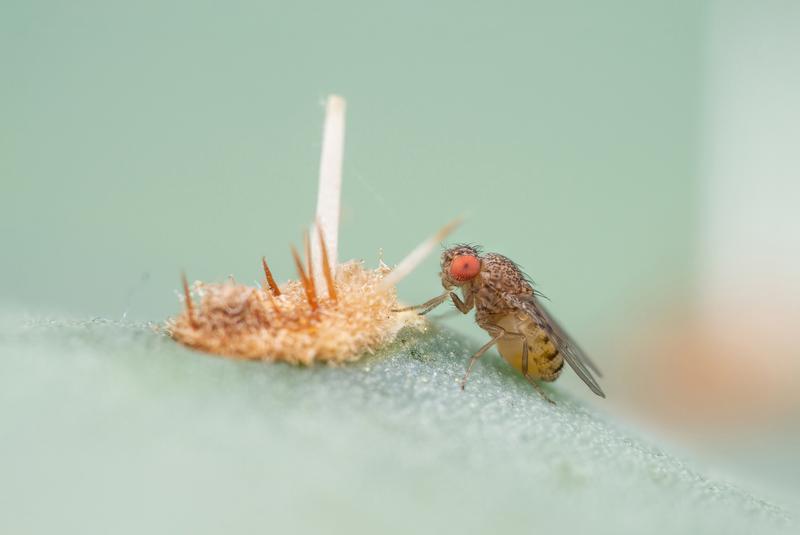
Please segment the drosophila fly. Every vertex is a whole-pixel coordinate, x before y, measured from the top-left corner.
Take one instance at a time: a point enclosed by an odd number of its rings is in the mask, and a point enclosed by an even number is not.
[[[510,365],[519,371],[546,400],[551,402],[536,381],[553,381],[558,378],[566,361],[593,392],[602,398],[606,396],[591,373],[603,376],[596,366],[548,312],[538,298],[540,294],[534,289],[530,280],[513,261],[502,255],[494,253],[481,254],[479,248],[468,245],[458,245],[444,251],[441,258],[441,277],[444,293],[420,305],[411,308],[426,314],[449,298],[462,313],[467,314],[474,306],[476,323],[490,335],[491,339],[471,357],[461,385],[463,389],[476,361],[496,344],[499,352]],[[463,300],[454,291],[461,288]]]

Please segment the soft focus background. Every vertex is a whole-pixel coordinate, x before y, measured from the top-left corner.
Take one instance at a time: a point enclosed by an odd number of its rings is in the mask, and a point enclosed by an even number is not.
[[[340,257],[396,262],[417,243],[456,215],[468,216],[452,240],[478,243],[519,261],[552,301],[552,308],[604,367],[609,401],[602,406],[792,508],[800,504],[799,358],[793,334],[800,316],[800,157],[797,153],[800,119],[800,6],[789,0],[752,3],[679,1],[515,2],[479,7],[457,2],[210,2],[4,1],[0,9],[0,234],[3,256],[0,296],[3,313],[161,321],[180,309],[175,293],[182,269],[193,279],[255,281],[260,277],[260,257],[265,254],[279,279],[293,277],[288,246],[298,241],[313,215],[324,96],[335,91],[349,100]],[[438,293],[437,258],[432,258],[399,287],[404,300],[417,303]],[[478,342],[484,337],[470,319],[440,313],[440,319]],[[569,376],[562,387],[583,395],[579,382]]]

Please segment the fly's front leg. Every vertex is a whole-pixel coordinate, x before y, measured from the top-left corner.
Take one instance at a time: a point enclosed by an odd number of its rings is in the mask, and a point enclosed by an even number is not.
[[[474,306],[474,296],[470,293],[466,299],[466,301],[462,301],[453,291],[448,290],[442,294],[419,305],[401,308],[392,310],[394,312],[400,312],[412,310],[421,310],[418,315],[424,315],[431,311],[445,301],[450,297],[457,308],[464,314],[468,313]]]
[[[413,310],[421,310],[418,315],[425,315],[445,301],[452,293],[448,290],[442,294],[427,301],[419,305],[411,306],[398,309],[393,309],[392,312],[401,312]]]
[[[450,296],[454,304],[458,310],[464,314],[466,314],[473,308],[474,304],[474,295],[472,292],[468,292],[464,302],[462,301],[455,292],[450,292]]]

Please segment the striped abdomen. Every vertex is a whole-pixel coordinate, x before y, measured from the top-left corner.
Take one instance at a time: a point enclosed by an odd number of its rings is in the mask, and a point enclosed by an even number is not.
[[[527,375],[532,378],[547,381],[554,381],[561,373],[564,363],[563,357],[545,332],[534,323],[511,313],[495,319],[494,323],[509,332],[519,332],[525,335],[528,345],[528,362]],[[500,353],[509,364],[522,373],[523,340],[518,336],[505,336],[498,341],[497,346]]]

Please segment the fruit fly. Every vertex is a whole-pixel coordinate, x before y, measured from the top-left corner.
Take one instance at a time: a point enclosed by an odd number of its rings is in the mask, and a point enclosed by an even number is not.
[[[444,251],[441,258],[441,277],[444,293],[420,305],[408,308],[426,314],[450,298],[459,311],[466,315],[474,306],[476,323],[490,335],[491,339],[471,357],[461,384],[463,390],[476,361],[495,345],[506,361],[523,375],[544,399],[552,403],[536,381],[553,381],[560,376],[565,361],[597,396],[606,397],[592,374],[602,375],[597,367],[585,354],[540,302],[541,295],[534,289],[530,280],[514,262],[505,256],[494,253],[481,254],[480,248],[469,245],[457,245]],[[461,288],[463,300],[454,291]]]

